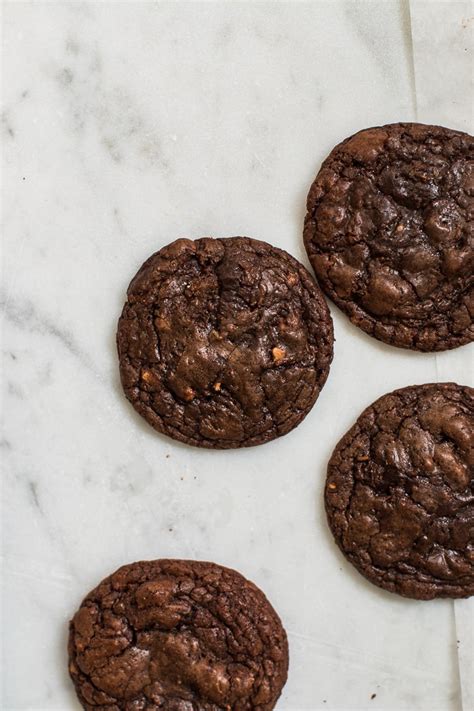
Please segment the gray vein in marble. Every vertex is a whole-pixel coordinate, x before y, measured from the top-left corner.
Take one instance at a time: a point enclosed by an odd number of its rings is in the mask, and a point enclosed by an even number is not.
[[[148,122],[128,89],[123,86],[116,84],[109,86],[103,75],[102,60],[99,50],[80,43],[71,37],[66,40],[65,49],[69,62],[56,69],[53,75],[57,87],[66,104],[74,132],[80,135],[91,125],[95,128],[99,143],[113,162],[118,164],[131,160],[165,172],[170,171],[170,162],[166,156],[164,147],[156,127]]]
[[[41,529],[45,535],[49,539],[48,548],[50,551],[57,550],[63,567],[69,570],[59,576],[63,580],[81,580],[81,571],[68,554],[68,542],[63,532],[55,521],[54,515],[50,516],[48,507],[43,508],[40,501],[39,494],[38,482],[29,476],[27,472],[15,472],[13,468],[12,472],[15,480],[25,492],[28,500],[30,502],[29,515],[31,517],[37,516],[37,520],[41,522]],[[21,576],[34,579],[38,577],[36,573],[30,575],[29,573],[21,571],[16,572],[11,569],[11,564],[15,557],[8,554],[9,567],[9,571]]]
[[[15,137],[15,133],[7,110],[3,110],[1,118],[1,121],[4,133],[12,139],[16,138]]]
[[[31,497],[35,507],[37,508],[41,515],[44,515],[39,501],[38,492],[38,483],[32,480],[28,480],[28,487],[31,493]]]
[[[21,305],[17,299],[4,296],[0,298],[0,308],[3,312],[6,320],[14,325],[21,330],[40,334],[40,335],[52,337],[59,341],[68,352],[75,357],[89,370],[97,374],[96,370],[88,355],[79,346],[70,332],[57,326],[50,318],[38,312],[31,301],[25,299]]]
[[[153,480],[153,468],[144,460],[140,461],[135,461],[129,465],[120,465],[116,467],[109,480],[110,491],[115,492],[124,493],[130,495],[138,495],[142,494]]]
[[[29,90],[25,89],[20,93],[18,98],[10,105],[6,105],[1,114],[1,121],[4,133],[9,139],[14,140],[16,137],[15,120],[12,116],[17,108],[25,99],[29,98],[30,94]]]

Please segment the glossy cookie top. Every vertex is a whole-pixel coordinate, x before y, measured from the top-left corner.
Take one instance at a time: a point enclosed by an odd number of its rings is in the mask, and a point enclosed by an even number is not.
[[[176,560],[159,560],[134,563],[124,566],[100,583],[84,600],[70,623],[69,649],[70,673],[80,701],[87,711],[145,711],[159,709],[173,711],[269,711],[273,708],[287,679],[288,649],[286,635],[278,616],[262,592],[237,572],[212,563]]]
[[[139,413],[157,430],[185,443],[208,448],[236,448],[264,443],[290,431],[301,421],[314,404],[327,377],[333,352],[332,322],[324,297],[305,268],[287,253],[263,242],[243,237],[224,239],[179,240],[165,247],[148,259],[131,282],[126,303],[119,321],[117,339],[122,383],[127,397]]]
[[[363,130],[339,144],[326,159],[309,192],[304,233],[305,246],[322,290],[349,316],[353,323],[371,335],[389,344],[424,351],[436,351],[454,348],[473,340],[474,204],[474,139],[467,134],[441,127],[418,124],[394,124]]]
[[[474,594],[474,389],[453,383],[442,383],[407,387],[383,396],[365,410],[337,446],[329,462],[325,494],[328,522],[338,545],[353,565],[372,582],[381,587],[408,597],[423,599],[439,597],[466,597]]]

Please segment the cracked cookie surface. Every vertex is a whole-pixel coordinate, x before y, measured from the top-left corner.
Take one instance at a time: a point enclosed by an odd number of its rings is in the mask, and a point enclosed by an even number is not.
[[[130,284],[125,305],[119,321],[117,337],[121,380],[126,396],[140,414],[158,431],[191,445],[213,448],[236,448],[264,443],[288,432],[299,424],[314,404],[327,377],[333,353],[333,334],[332,321],[323,295],[305,268],[287,253],[264,242],[242,237],[221,239],[178,240],[160,250],[146,261]]]
[[[287,638],[278,616],[262,592],[237,572],[211,563],[175,560],[159,560],[134,563],[124,566],[100,583],[84,600],[70,623],[69,648],[69,670],[79,698],[85,710],[118,711],[266,711],[273,709],[287,678],[288,660]]]
[[[407,387],[383,396],[366,409],[336,447],[329,462],[325,492],[325,502],[328,522],[338,546],[353,565],[373,583],[392,592],[418,599],[441,597],[466,597],[474,594],[474,389],[453,383],[441,383]]]
[[[321,288],[349,317],[354,324],[378,339],[396,346],[424,351],[436,351],[454,348],[474,340],[473,316],[474,312],[473,274],[474,269],[474,139],[467,134],[437,126],[402,123],[363,130],[340,143],[325,160],[308,194],[304,233],[305,246]]]

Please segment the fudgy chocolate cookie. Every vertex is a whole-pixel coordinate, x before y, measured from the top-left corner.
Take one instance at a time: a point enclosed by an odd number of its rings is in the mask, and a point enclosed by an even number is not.
[[[242,237],[223,239],[178,240],[160,250],[146,261],[130,284],[126,303],[119,321],[117,340],[122,384],[128,399],[139,413],[158,431],[192,445],[213,448],[233,448],[261,444],[286,433],[299,424],[314,404],[327,377],[333,351],[333,333],[332,322],[324,297],[305,268],[287,253],[264,242]]]
[[[424,351],[438,351],[457,347],[473,340],[474,295],[473,291],[474,257],[474,139],[467,134],[442,127],[408,123],[401,123],[363,130],[339,144],[326,159],[309,192],[304,232],[305,247],[322,289],[349,317],[352,322],[372,336],[392,345]]]
[[[69,670],[80,701],[86,710],[123,711],[267,711],[273,709],[287,678],[288,660],[287,638],[279,617],[261,591],[237,572],[211,563],[175,560],[157,560],[126,565],[100,583],[84,600],[70,623],[69,648]]]
[[[453,383],[442,383],[407,387],[383,396],[365,410],[337,446],[329,462],[325,498],[328,521],[337,543],[348,560],[369,580],[382,588],[411,598],[428,599],[439,597],[466,597],[474,594],[474,389]]]

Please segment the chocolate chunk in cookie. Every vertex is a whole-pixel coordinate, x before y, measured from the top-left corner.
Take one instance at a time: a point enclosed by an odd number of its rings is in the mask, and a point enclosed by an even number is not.
[[[304,232],[305,247],[322,289],[349,317],[352,322],[369,334],[389,344],[422,351],[438,351],[457,347],[474,340],[473,316],[474,312],[474,139],[467,134],[441,127],[418,124],[394,124],[361,131],[338,145],[325,161],[309,192]]]
[[[450,383],[413,386],[397,390],[380,398],[365,410],[337,446],[329,462],[325,498],[328,521],[336,541],[345,556],[370,581],[385,589],[411,598],[466,597],[474,594],[474,389]]]
[[[288,660],[287,638],[279,617],[261,591],[237,572],[211,563],[175,560],[157,560],[126,565],[100,583],[84,600],[70,623],[69,648],[69,670],[81,704],[88,711],[159,711],[269,711],[273,709],[287,678]]]
[[[264,443],[288,432],[299,424],[313,406],[327,377],[333,352],[333,333],[332,322],[324,297],[305,268],[287,253],[258,240],[236,237],[224,239],[179,240],[163,248],[146,261],[130,284],[126,303],[119,321],[117,338],[121,379],[126,395],[135,408],[156,430],[188,444],[211,448],[236,448]]]

